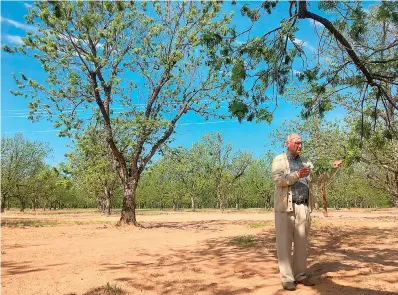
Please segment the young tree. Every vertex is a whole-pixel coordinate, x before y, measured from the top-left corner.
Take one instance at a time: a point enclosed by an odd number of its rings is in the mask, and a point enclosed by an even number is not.
[[[164,157],[149,167],[148,168],[143,175],[137,190],[137,197],[139,202],[145,205],[146,207],[163,209],[172,205],[176,210],[178,206],[178,201],[181,201],[182,195],[179,189],[180,186],[173,174],[174,170],[170,160],[166,155]]]
[[[389,192],[393,199],[394,205],[398,206],[398,124],[397,111],[396,107],[398,102],[397,81],[398,60],[397,49],[397,14],[398,4],[391,2],[381,2],[371,6],[367,16],[366,30],[356,48],[361,55],[366,57],[366,66],[379,77],[384,88],[383,92],[359,85],[344,95],[334,96],[334,101],[338,104],[344,105],[350,111],[351,115],[349,119],[351,127],[349,147],[355,154],[356,160],[366,164],[369,178],[373,179],[380,189]],[[341,62],[344,58],[339,51],[332,47],[327,53],[336,61]],[[337,77],[342,85],[347,85],[348,78],[343,73],[339,73]],[[384,91],[391,99],[387,101],[382,100]],[[343,21],[342,27],[346,33],[349,29]],[[337,68],[334,63],[331,68]]]
[[[36,181],[39,174],[46,166],[44,159],[49,155],[50,151],[47,144],[37,141],[31,141],[23,138],[22,134],[18,133],[12,138],[3,137],[1,144],[1,205],[1,212],[4,212],[4,206],[7,198],[17,198],[20,202],[20,210],[24,211],[29,201],[29,198],[34,195],[39,193],[40,189],[33,185],[32,184]]]
[[[244,190],[247,195],[252,196],[253,199],[260,200],[264,201],[264,208],[269,209],[273,207],[273,198],[274,184],[272,179],[271,168],[270,164],[273,157],[271,153],[267,153],[264,157],[254,161],[248,168],[246,173],[243,178],[244,186]]]
[[[197,203],[201,201],[204,191],[208,189],[211,175],[211,159],[208,151],[203,143],[199,142],[194,144],[190,150],[184,149],[179,149],[171,152],[169,156],[170,162],[170,167],[172,170],[172,174],[182,185],[184,190],[189,197],[192,211],[195,212],[197,207]]]
[[[94,127],[88,127],[83,135],[79,136],[76,143],[74,152],[72,152],[67,155],[69,162],[70,172],[74,180],[78,183],[81,190],[85,191],[87,195],[96,200],[99,207],[103,214],[111,215],[111,201],[115,191],[120,183],[117,175],[112,166],[112,157],[100,130]]]
[[[368,207],[376,208],[391,207],[392,203],[392,199],[386,190],[380,188],[378,181],[374,181],[368,177],[368,168],[366,164],[362,163],[353,163],[348,169],[344,169],[331,180],[327,187],[328,201],[329,207],[340,208],[344,207],[347,208],[370,208]]]
[[[387,192],[391,195],[394,205],[398,208],[398,138],[387,132],[384,124],[380,122],[374,122],[374,118],[366,116],[364,118],[355,116],[351,119],[352,125],[349,135],[348,147],[351,152],[354,161],[365,165],[367,172],[367,177],[372,180],[375,187]]]
[[[210,117],[218,107],[224,85],[224,73],[214,69],[206,69],[206,62],[201,56],[202,39],[212,32],[224,32],[232,16],[218,16],[222,5],[218,2],[133,2],[116,1],[62,2],[50,1],[36,3],[27,16],[28,23],[37,25],[37,33],[28,33],[24,39],[24,45],[17,49],[6,47],[6,51],[33,55],[42,65],[47,74],[47,81],[43,85],[21,73],[21,78],[15,77],[19,89],[14,94],[31,98],[32,119],[39,119],[40,115],[48,115],[56,121],[56,127],[64,126],[63,135],[70,135],[73,130],[85,130],[84,122],[78,115],[79,109],[96,110],[102,119],[104,132],[103,136],[112,153],[124,192],[122,211],[119,224],[137,224],[135,212],[136,206],[136,191],[142,173],[153,156],[171,137],[179,120],[187,111]],[[118,139],[118,133],[129,132],[129,143]]]
[[[31,198],[32,205],[33,209],[37,208],[39,204],[44,210],[48,208],[50,209],[55,208],[53,209],[68,207],[68,208],[77,207],[78,204],[74,187],[74,183],[68,176],[63,174],[61,170],[54,167],[46,166],[40,172],[32,182],[30,185],[35,188],[36,192]]]
[[[247,168],[252,162],[252,155],[244,152],[239,152],[235,154],[232,154],[232,144],[223,144],[222,133],[212,133],[203,137],[204,144],[209,152],[213,164],[212,167],[212,176],[214,177],[217,199],[220,210],[224,211],[225,207],[226,195],[227,192],[238,179],[243,176]]]

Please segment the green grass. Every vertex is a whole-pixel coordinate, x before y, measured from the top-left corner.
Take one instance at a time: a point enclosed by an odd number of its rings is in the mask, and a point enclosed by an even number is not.
[[[78,220],[74,221],[60,221],[30,220],[2,220],[1,222],[1,226],[4,227],[49,227],[61,225],[81,225],[102,224],[107,224],[111,225],[115,223],[111,221],[91,221],[93,220],[81,221]]]
[[[102,292],[97,294],[110,295],[120,295],[124,294],[123,290],[115,284],[116,285],[112,285],[108,282],[107,284],[100,288]]]
[[[83,294],[86,295],[127,295],[131,294],[123,290],[115,284],[116,285],[112,285],[108,282],[107,284],[100,287],[94,288]],[[78,295],[74,293],[73,293],[69,295]]]
[[[9,227],[38,227],[51,226],[55,226],[59,224],[55,221],[48,221],[30,220],[26,220],[10,221],[4,220],[2,221],[1,222],[1,226],[4,227],[4,226]]]
[[[112,221],[92,221],[88,220],[86,221],[73,221],[69,222],[67,221],[63,223],[70,224],[82,225],[99,224],[107,224],[111,225],[116,223]]]
[[[231,242],[233,246],[234,245],[243,248],[257,247],[259,246],[259,242],[257,241],[253,235],[240,235],[242,236],[237,236],[233,238]]]
[[[267,222],[263,221],[259,221],[257,222],[253,222],[248,224],[249,227],[252,228],[259,228],[267,226]]]

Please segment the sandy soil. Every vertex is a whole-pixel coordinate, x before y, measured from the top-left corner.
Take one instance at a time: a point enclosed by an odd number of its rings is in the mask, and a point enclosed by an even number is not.
[[[273,212],[231,212],[222,214],[218,212],[146,213],[138,216],[142,229],[129,226],[119,228],[114,226],[120,215],[105,217],[93,211],[67,211],[27,213],[12,211],[4,213],[1,220],[10,224],[2,227],[1,295],[32,294],[92,295],[101,294],[260,294],[336,294],[365,295],[398,294],[398,209],[386,210],[346,210],[330,211],[330,217],[324,218],[320,212],[314,212],[309,259],[309,271],[317,280],[317,285],[312,287],[299,286],[295,292],[284,291],[281,287],[276,258]],[[41,220],[45,226],[37,227],[25,226],[9,227],[16,220]],[[108,283],[113,287],[114,293],[105,291],[113,288],[105,287]]]

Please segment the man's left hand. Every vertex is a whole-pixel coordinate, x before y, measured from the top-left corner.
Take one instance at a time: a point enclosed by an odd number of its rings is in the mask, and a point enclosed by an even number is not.
[[[336,168],[340,168],[342,164],[342,160],[335,160],[333,163],[333,167]]]

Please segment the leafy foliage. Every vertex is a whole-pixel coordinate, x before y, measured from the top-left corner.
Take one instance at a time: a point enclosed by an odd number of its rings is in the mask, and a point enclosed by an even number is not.
[[[307,10],[308,1],[293,1],[278,3],[278,7],[289,13],[288,17],[281,20],[279,26],[272,28],[263,25],[267,21],[266,14],[271,14],[277,2],[265,1],[260,4],[249,3],[242,5],[241,14],[249,19],[247,26],[231,33],[227,29],[224,34],[218,37],[208,50],[208,64],[220,70],[230,72],[230,83],[235,95],[231,100],[230,112],[240,120],[245,118],[251,121],[255,117],[259,120],[272,121],[272,116],[262,116],[263,112],[268,113],[269,105],[274,102],[270,99],[270,92],[276,104],[278,95],[285,95],[288,87],[298,82],[306,82],[313,97],[304,103],[303,117],[311,117],[311,111],[307,106],[316,104],[320,116],[332,109],[333,103],[328,95],[338,93],[345,96],[347,89],[361,89],[360,96],[346,96],[348,106],[355,104],[359,99],[362,103],[367,102],[376,108],[392,109],[397,110],[396,94],[390,93],[390,89],[396,89],[396,57],[388,56],[386,52],[396,52],[397,43],[393,36],[396,35],[397,4],[392,2],[380,2],[371,6],[370,12],[364,9],[361,2],[320,1],[318,6],[323,12],[322,17]],[[308,42],[295,38],[300,19],[308,19],[322,25],[320,29],[315,28],[320,39],[317,50],[311,48],[311,57],[308,56]],[[393,68],[389,75],[382,72],[385,66]],[[368,44],[374,41],[384,44]],[[391,130],[392,126],[387,124],[387,129]],[[388,37],[378,38],[381,34]]]
[[[5,48],[7,52],[16,52],[31,56],[38,60],[46,72],[47,80],[42,83],[24,75],[14,75],[18,90],[11,93],[30,99],[30,119],[39,120],[45,116],[54,121],[54,126],[62,128],[61,136],[70,136],[86,130],[88,124],[79,115],[79,111],[86,111],[103,124],[103,138],[111,150],[120,179],[123,185],[124,195],[121,223],[137,223],[135,217],[135,196],[137,185],[144,170],[156,152],[171,140],[177,123],[184,114],[191,112],[205,117],[216,116],[226,84],[225,77],[213,69],[208,69],[200,53],[203,48],[201,41],[211,44],[232,19],[229,15],[219,18],[221,4],[217,2],[136,2],[36,2],[26,18],[28,23],[37,25],[37,33],[28,32],[23,45],[15,49]]]
[[[120,182],[114,169],[112,164],[113,160],[109,150],[103,140],[102,131],[92,127],[86,129],[86,133],[79,137],[73,151],[67,155],[69,165],[65,165],[64,169],[68,171],[74,181],[85,195],[97,203],[102,212],[110,215],[111,202],[116,191],[120,186]]]

